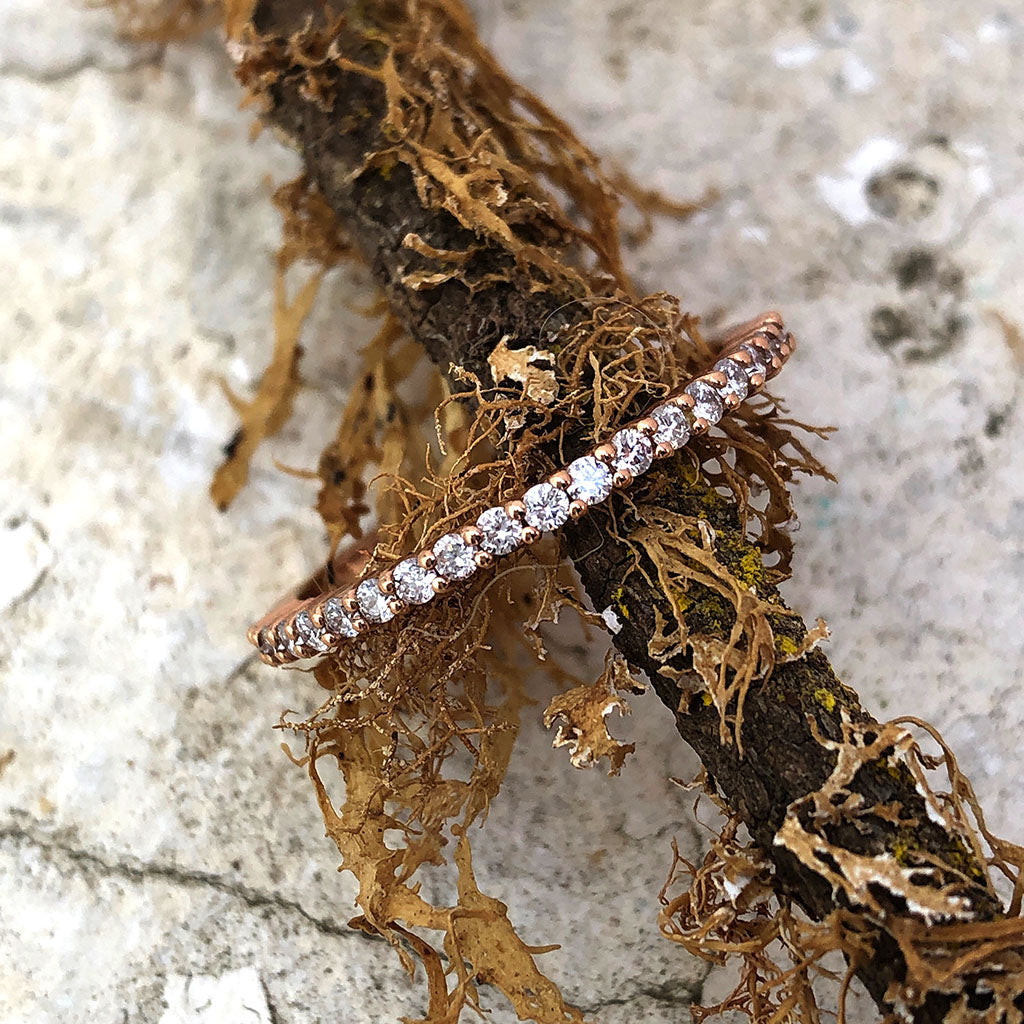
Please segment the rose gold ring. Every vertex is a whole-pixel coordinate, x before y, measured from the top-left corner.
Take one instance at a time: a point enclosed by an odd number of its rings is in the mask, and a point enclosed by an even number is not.
[[[475,520],[378,574],[358,581],[370,558],[375,538],[369,538],[346,552],[273,609],[247,632],[263,661],[274,666],[325,655],[366,630],[384,624],[411,607],[425,604],[499,559],[574,520],[649,469],[655,459],[670,457],[693,437],[701,435],[779,372],[795,348],[795,342],[777,313],[769,313],[730,332],[713,367],[655,405],[644,417],[622,427],[603,443],[503,505],[487,508]]]

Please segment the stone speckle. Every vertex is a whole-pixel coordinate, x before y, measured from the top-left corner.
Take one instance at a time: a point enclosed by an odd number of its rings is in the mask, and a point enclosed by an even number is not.
[[[13,612],[17,604],[32,593],[40,584],[53,561],[54,555],[39,524],[25,517],[15,516],[0,525],[0,610],[4,612]]]

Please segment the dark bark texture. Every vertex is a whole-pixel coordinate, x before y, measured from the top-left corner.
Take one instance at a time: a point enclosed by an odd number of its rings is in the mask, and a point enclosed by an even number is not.
[[[422,207],[408,167],[399,163],[389,174],[357,173],[366,155],[389,145],[380,135],[381,85],[364,76],[336,71],[335,103],[329,110],[300,91],[301,67],[271,85],[265,119],[296,144],[306,168],[368,264],[398,318],[444,372],[452,363],[468,368],[482,380],[489,379],[487,356],[503,336],[511,336],[513,345],[544,344],[537,331],[546,321],[548,330],[584,314],[575,306],[559,310],[567,296],[550,292],[530,293],[512,283],[496,283],[472,294],[457,281],[415,292],[401,283],[411,259],[401,240],[412,231],[441,251],[483,245],[448,215]],[[856,722],[872,722],[853,691],[837,680],[826,657],[817,649],[796,661],[779,666],[766,684],[754,685],[747,699],[743,724],[744,755],[720,741],[718,710],[699,701],[680,709],[680,690],[647,648],[655,629],[654,609],[666,601],[639,573],[629,571],[635,551],[606,531],[604,518],[598,511],[565,529],[564,544],[595,607],[624,606],[629,612],[613,642],[634,668],[646,674],[674,719],[680,736],[696,750],[714,784],[744,821],[757,844],[774,863],[779,891],[818,920],[836,908],[836,896],[824,878],[772,844],[791,804],[822,787],[836,760],[813,733],[839,741],[843,711]],[[917,815],[916,847],[948,862],[964,864],[966,876],[982,877],[963,841],[931,821],[908,773],[860,771],[853,785],[869,804],[901,804]],[[706,485],[680,480],[657,500],[677,513],[709,519],[719,536],[734,534],[743,546],[738,510],[727,502],[708,507]],[[882,1010],[891,1011],[884,995],[891,981],[900,978],[906,966],[884,921],[875,922],[873,952],[857,966],[857,974]],[[284,38],[318,7],[314,0],[260,0],[254,20],[259,32]],[[876,819],[871,829],[841,828],[831,836],[835,843],[862,854],[878,854],[895,849],[895,831]],[[932,996],[911,1012],[914,1021],[943,1021],[971,992]],[[968,886],[976,920],[992,919],[1002,911],[985,885]],[[477,270],[512,265],[508,253],[496,246],[476,254]],[[798,643],[807,630],[797,618],[790,634]],[[365,62],[368,54],[354,51],[346,55]],[[892,915],[907,914],[906,907],[892,906]],[[345,116],[360,109],[375,116]]]

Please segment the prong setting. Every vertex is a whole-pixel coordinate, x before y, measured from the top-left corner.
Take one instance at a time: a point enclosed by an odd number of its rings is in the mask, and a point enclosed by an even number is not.
[[[482,531],[475,525],[467,525],[459,531],[465,542],[475,548],[479,547],[483,536]]]
[[[520,499],[508,502],[505,506],[505,510],[510,518],[518,522],[522,522],[525,520],[526,508],[525,503]]]

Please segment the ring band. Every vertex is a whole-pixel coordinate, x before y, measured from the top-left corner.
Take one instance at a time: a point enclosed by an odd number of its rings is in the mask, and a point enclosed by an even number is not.
[[[250,628],[247,635],[251,643],[261,646],[260,637],[266,630],[273,636],[287,622],[294,619],[310,600],[320,595],[343,592],[357,581],[371,558],[378,539],[378,532],[374,532],[339,549],[332,560],[283,598],[260,620]],[[279,659],[264,658],[268,663],[277,664]],[[266,652],[261,648],[261,657]]]
[[[775,312],[737,327],[728,336],[712,369],[688,381],[681,389],[657,403],[645,416],[617,430],[610,439],[528,489],[521,497],[483,511],[473,523],[440,538],[433,545],[399,561],[380,574],[356,582],[371,557],[375,537],[350,548],[251,627],[247,635],[266,664],[279,665],[325,655],[366,630],[387,622],[412,606],[425,604],[495,561],[585,513],[593,505],[605,501],[614,489],[626,488],[657,459],[671,456],[695,436],[701,435],[779,372],[795,348],[795,341]]]

